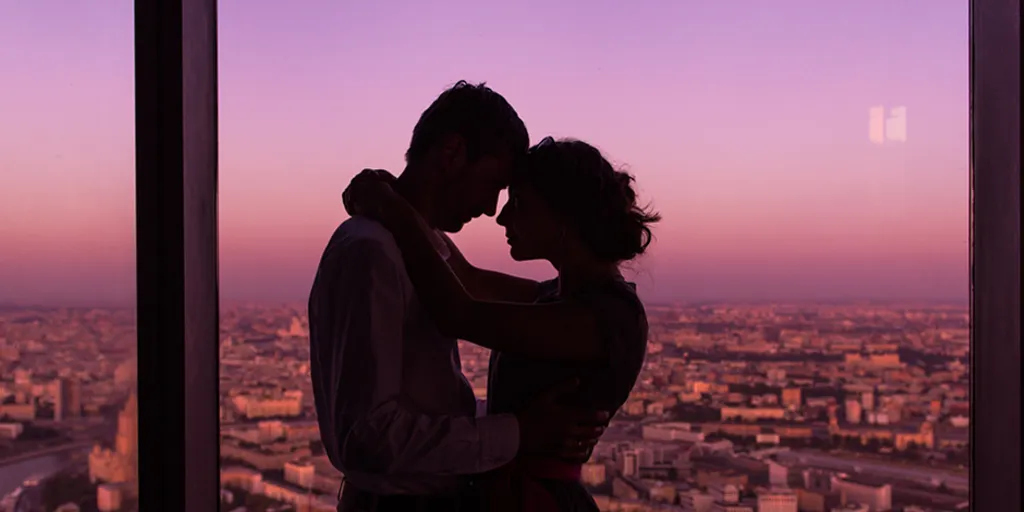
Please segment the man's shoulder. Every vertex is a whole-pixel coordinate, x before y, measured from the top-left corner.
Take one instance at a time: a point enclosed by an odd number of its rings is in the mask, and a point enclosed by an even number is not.
[[[342,275],[350,276],[381,272],[404,275],[404,266],[401,253],[392,235],[384,226],[373,220],[361,217],[353,217],[342,222],[333,233],[320,259],[314,284],[314,292],[317,283],[323,280],[331,281]]]
[[[376,221],[363,216],[354,216],[341,223],[335,231],[328,245],[329,249],[334,248],[339,250],[352,249],[366,250],[378,249],[387,254],[400,254],[394,237],[383,225]]]

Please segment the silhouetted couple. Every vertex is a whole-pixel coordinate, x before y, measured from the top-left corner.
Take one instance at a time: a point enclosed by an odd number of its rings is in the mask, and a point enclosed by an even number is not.
[[[345,476],[338,509],[342,511],[597,511],[595,503],[579,481],[581,469],[611,417],[626,400],[642,368],[648,331],[646,314],[633,285],[623,279],[618,266],[644,252],[652,236],[648,225],[659,218],[638,206],[630,175],[615,170],[597,149],[581,141],[545,139],[531,148],[523,121],[503,97],[487,87],[460,82],[439,96],[416,123],[406,156],[407,166],[398,178],[379,170],[363,170],[344,192],[345,205],[352,217],[339,226],[324,251],[309,300],[312,381],[321,435],[328,457]],[[496,219],[505,229],[513,260],[547,260],[559,271],[556,279],[539,282],[473,267],[443,232],[454,233],[479,215],[494,216],[500,191],[508,186],[508,201]],[[461,370],[457,338],[492,349],[485,412]]]

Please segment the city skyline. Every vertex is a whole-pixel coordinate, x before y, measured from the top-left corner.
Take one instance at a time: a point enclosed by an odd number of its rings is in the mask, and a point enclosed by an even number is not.
[[[733,485],[733,498],[751,511],[833,510],[844,502],[871,499],[873,510],[913,510],[914,504],[934,510],[962,510],[967,507],[970,458],[970,322],[968,308],[888,307],[814,304],[809,306],[649,307],[648,356],[636,384],[581,471],[581,480],[603,511],[628,503],[637,512],[700,511],[694,504],[724,499],[722,485]],[[132,469],[134,439],[135,334],[133,316],[125,311],[0,309],[0,365],[14,363],[14,371],[0,381],[0,498],[41,496],[53,503],[122,500],[134,496]],[[220,470],[224,501],[263,511],[268,503],[313,503],[320,512],[334,511],[342,475],[325,454],[317,426],[309,369],[308,319],[301,304],[267,306],[223,305],[220,320]],[[475,397],[488,399],[490,352],[480,346],[459,342],[460,367]],[[46,463],[37,456],[53,451],[67,455]],[[807,471],[816,472],[829,486],[807,480]],[[761,502],[769,498],[787,505],[782,508]],[[55,471],[49,478],[33,478],[42,471]]]
[[[337,199],[350,176],[367,165],[400,171],[401,157],[416,117],[443,88],[461,78],[488,82],[518,108],[535,141],[548,134],[577,137],[595,144],[637,176],[642,195],[664,214],[651,255],[636,264],[640,293],[651,303],[679,300],[911,299],[965,302],[968,294],[967,7],[965,2],[869,2],[813,8],[810,2],[794,1],[769,7],[640,5],[625,15],[609,6],[573,3],[526,9],[452,2],[453,18],[420,4],[356,6],[313,2],[303,12],[267,2],[220,6],[221,162],[221,288],[224,299],[301,300],[308,291],[324,243],[344,214]],[[16,2],[0,5],[0,66],[11,76],[10,93],[0,100],[0,246],[0,302],[57,304],[130,303],[134,294],[134,208],[132,11],[128,2],[99,6],[57,1],[63,8]],[[455,237],[474,264],[535,277],[551,276],[544,264],[511,265],[499,228],[482,218]],[[868,126],[871,107],[906,107],[907,140],[872,143]]]

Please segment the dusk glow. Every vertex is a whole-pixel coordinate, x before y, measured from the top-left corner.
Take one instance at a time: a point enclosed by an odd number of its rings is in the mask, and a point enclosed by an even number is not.
[[[968,291],[968,9],[965,1],[931,0],[637,2],[627,10],[623,2],[324,2],[221,1],[220,14],[220,161],[221,291],[224,299],[304,300],[326,241],[344,215],[339,195],[351,176],[365,166],[400,171],[414,121],[437,94],[457,80],[485,81],[515,105],[536,141],[548,134],[586,139],[636,175],[643,194],[663,214],[650,255],[633,265],[642,297],[651,300],[749,299],[923,299],[966,302]],[[134,100],[131,2],[0,1],[0,261],[0,303],[130,303],[134,295]],[[486,218],[474,222],[455,238],[477,265],[540,277],[553,273],[544,264],[512,264],[500,228]],[[893,132],[896,122],[871,124],[873,107],[906,108],[906,141]]]

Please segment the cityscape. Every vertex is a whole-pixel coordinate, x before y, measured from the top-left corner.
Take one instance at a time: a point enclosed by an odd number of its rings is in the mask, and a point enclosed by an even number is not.
[[[592,143],[614,166],[635,176],[638,198],[661,214],[649,253],[622,267],[646,306],[650,329],[643,372],[582,470],[582,481],[603,512],[953,512],[969,510],[971,211],[970,8],[963,0],[820,2],[546,2],[532,6],[502,2],[319,2],[217,2],[217,291],[220,301],[220,414],[220,510],[227,512],[335,512],[344,477],[324,453],[314,410],[309,361],[308,293],[327,239],[346,215],[339,196],[361,168],[403,171],[414,125],[430,103],[456,81],[483,82],[507,99],[528,128],[531,144],[549,135]],[[0,99],[0,512],[138,512],[139,445],[137,372],[136,312],[137,266],[135,13],[130,2],[0,2],[0,58],[6,93]],[[452,236],[461,251],[478,267],[542,280],[553,276],[546,262],[513,263],[503,226],[482,218]],[[460,341],[462,370],[479,400],[487,400],[488,351]]]
[[[967,509],[969,446],[969,321],[966,306],[931,303],[864,303],[714,303],[647,306],[651,327],[648,358],[630,399],[614,419],[583,470],[583,480],[603,511],[951,511]],[[127,309],[2,307],[0,317],[0,511],[133,510],[136,490],[137,443],[133,314]],[[221,308],[221,510],[334,511],[343,475],[330,464],[319,441],[309,377],[307,328],[304,303],[269,305],[237,303]],[[460,346],[464,373],[480,399],[486,399],[487,350],[465,343]]]

